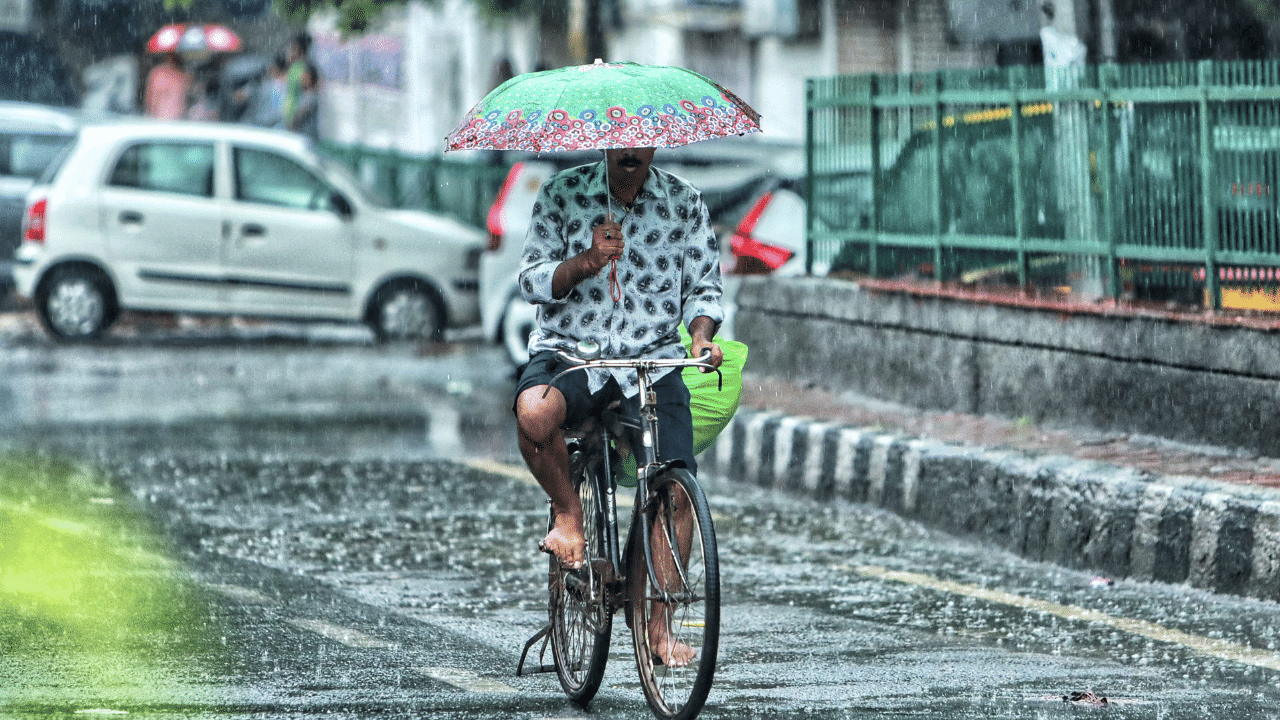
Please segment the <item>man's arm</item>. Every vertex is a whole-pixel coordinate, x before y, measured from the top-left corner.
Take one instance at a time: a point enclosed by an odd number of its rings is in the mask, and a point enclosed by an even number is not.
[[[723,361],[723,353],[719,345],[713,342],[718,323],[706,316],[697,316],[688,325],[689,330],[692,341],[691,346],[691,353],[694,358],[700,358],[705,351],[710,350],[711,355],[708,361],[713,367],[719,367]]]

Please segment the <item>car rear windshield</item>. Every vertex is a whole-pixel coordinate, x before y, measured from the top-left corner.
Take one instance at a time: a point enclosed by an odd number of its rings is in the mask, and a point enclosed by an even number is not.
[[[73,136],[60,133],[0,133],[0,175],[27,178],[34,180],[40,178],[71,141]]]

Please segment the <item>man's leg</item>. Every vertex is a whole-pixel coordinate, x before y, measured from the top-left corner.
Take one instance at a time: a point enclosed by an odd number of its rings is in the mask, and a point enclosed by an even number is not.
[[[568,453],[562,428],[567,410],[566,398],[557,388],[544,385],[537,385],[524,390],[517,396],[516,405],[518,444],[523,457],[534,476],[551,500],[554,521],[553,526],[541,543],[541,547],[555,555],[562,563],[571,568],[581,565],[585,557],[585,541],[583,533],[583,510],[580,499],[574,491],[569,475]]]
[[[663,663],[669,667],[680,667],[688,665],[696,656],[696,650],[687,644],[679,641],[679,633],[674,632],[672,626],[672,615],[678,612],[678,606],[654,601],[652,605],[648,636],[651,653],[662,659]],[[651,529],[651,548],[654,554],[654,567],[660,587],[665,590],[675,592],[684,590],[669,541],[665,518],[658,518]],[[682,565],[688,561],[693,530],[693,520],[690,503],[684,491],[677,486],[672,486],[673,521]]]
[[[663,460],[681,459],[692,473],[696,473],[696,463],[693,456],[693,434],[688,391],[679,372],[671,372],[655,383],[654,388],[658,395],[659,433],[659,450]],[[648,631],[650,651],[670,667],[687,666],[696,656],[695,649],[680,641],[671,628],[673,606],[654,601]],[[667,528],[663,522],[655,522],[651,532],[651,547],[654,551],[655,572],[662,588],[671,591],[683,590],[674,554],[670,550]],[[688,562],[693,530],[691,505],[683,490],[673,485],[674,525],[681,565]]]

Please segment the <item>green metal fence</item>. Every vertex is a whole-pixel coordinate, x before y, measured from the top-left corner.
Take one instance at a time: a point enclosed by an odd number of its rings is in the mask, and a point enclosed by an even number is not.
[[[322,154],[343,162],[361,182],[394,207],[425,210],[444,214],[480,228],[485,227],[487,213],[509,169],[506,163],[490,163],[451,159],[436,155],[412,155],[390,150],[326,142],[319,147]]]
[[[1072,285],[1112,295],[1191,300],[1215,307],[1269,298],[1262,306],[1280,308],[1280,205],[1277,200],[1280,165],[1280,61],[1221,63],[1207,62],[1161,65],[1101,65],[1048,73],[1040,66],[811,79],[807,84],[808,231],[809,265],[886,277],[913,274],[962,283],[1002,278],[1022,284]]]

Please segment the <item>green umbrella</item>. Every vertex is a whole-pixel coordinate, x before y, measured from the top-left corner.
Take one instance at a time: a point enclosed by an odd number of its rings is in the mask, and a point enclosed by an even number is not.
[[[446,138],[446,150],[480,149],[521,150],[536,152],[642,147],[673,147],[713,138],[759,132],[759,115],[730,91],[702,75],[682,68],[596,60],[594,64],[568,67],[520,75],[505,82],[482,99]]]

